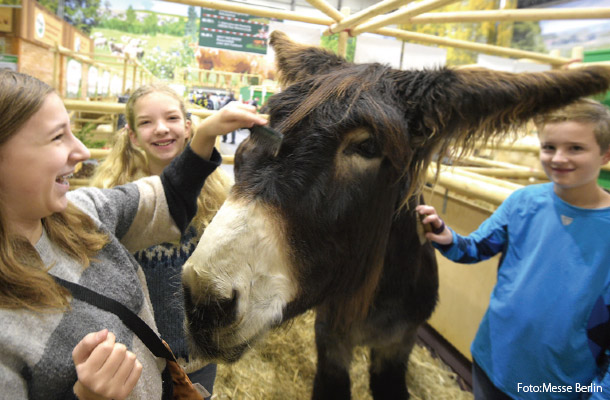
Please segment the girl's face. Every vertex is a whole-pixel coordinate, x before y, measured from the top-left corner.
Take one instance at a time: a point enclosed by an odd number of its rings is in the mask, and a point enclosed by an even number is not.
[[[64,210],[67,206],[66,194],[69,189],[68,177],[74,172],[76,164],[90,157],[90,152],[73,134],[70,127],[70,120],[62,101],[57,94],[51,93],[46,98],[41,107],[0,149],[0,200],[6,217],[20,233],[27,235],[27,229],[40,225],[40,220],[56,212]]]
[[[541,149],[540,154],[541,163],[546,174],[558,189],[570,189],[582,187],[587,185],[596,186],[600,167],[610,160],[610,149],[603,154],[595,138],[593,123],[582,123],[574,121],[557,122],[545,125],[539,135]]]
[[[157,175],[179,154],[183,151],[190,135],[191,122],[186,120],[181,110],[179,101],[170,95],[158,92],[152,92],[136,100],[134,107],[134,116],[135,126],[129,129],[132,144],[138,147],[146,153],[152,173]]]

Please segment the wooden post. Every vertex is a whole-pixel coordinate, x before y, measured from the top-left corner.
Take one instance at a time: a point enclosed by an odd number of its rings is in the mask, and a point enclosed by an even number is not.
[[[126,89],[127,71],[129,59],[129,55],[125,53],[124,58],[123,70],[122,81],[122,86],[121,95],[125,93]]]
[[[60,87],[59,89],[60,81],[60,57],[59,46],[56,44],[54,48],[54,55],[53,76],[53,87],[59,92],[61,92]]]
[[[347,31],[341,31],[339,34],[337,52],[338,55],[344,57],[345,59],[347,52],[347,46],[349,35]],[[341,12],[342,15],[346,16],[346,17],[350,15],[350,8],[348,7],[342,7]]]
[[[113,71],[109,70],[109,77],[107,89],[106,94],[107,92],[107,96],[109,96],[111,95],[112,83],[112,72]]]
[[[66,76],[65,78],[66,70],[66,62],[65,57],[60,51],[59,62],[59,77],[57,89],[60,94],[61,97],[63,97],[65,92],[64,93],[64,88],[66,84]],[[57,43],[55,45],[59,47]]]
[[[135,63],[133,64],[132,81],[132,93],[138,86],[136,81],[137,77],[137,63]]]
[[[578,61],[578,62],[582,62],[584,59],[584,47],[580,46],[577,46],[572,49],[571,55],[572,59]]]

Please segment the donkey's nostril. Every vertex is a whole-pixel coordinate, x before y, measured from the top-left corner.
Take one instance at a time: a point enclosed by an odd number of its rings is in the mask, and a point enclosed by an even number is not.
[[[190,287],[184,285],[184,292],[185,309],[187,317],[192,329],[199,330],[212,330],[216,328],[226,326],[235,322],[237,318],[237,304],[239,296],[239,292],[233,288],[230,298],[216,298],[211,295],[205,295],[199,296],[194,302]]]
[[[234,322],[237,318],[237,305],[239,293],[236,289],[233,289],[231,299],[220,299],[210,301],[208,308],[209,318],[218,324],[214,326],[225,326]]]

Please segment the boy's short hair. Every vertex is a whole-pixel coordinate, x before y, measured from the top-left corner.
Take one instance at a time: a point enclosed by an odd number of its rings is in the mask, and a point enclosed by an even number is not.
[[[594,134],[597,142],[601,149],[602,153],[606,151],[610,148],[610,109],[599,102],[588,98],[582,98],[565,107],[534,117],[534,122],[537,128],[540,133],[546,124],[552,123],[556,123],[568,121],[574,121],[584,123],[595,123]]]

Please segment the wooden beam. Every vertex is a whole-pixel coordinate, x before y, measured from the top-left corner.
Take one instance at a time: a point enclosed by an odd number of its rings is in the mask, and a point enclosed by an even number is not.
[[[427,13],[412,17],[400,20],[399,23],[410,23],[414,24],[435,23],[476,22],[505,21],[529,21],[552,20],[593,19],[610,18],[610,8],[581,8],[577,9],[522,9],[500,10],[488,10],[456,12],[447,12]]]
[[[510,190],[515,190],[523,187],[523,185],[504,180],[499,179],[489,176],[478,173],[477,169],[473,168],[467,169],[462,168],[464,167],[452,167],[451,171],[460,175],[464,176],[481,181],[487,183],[506,188]]]
[[[248,14],[261,17],[284,19],[288,20],[304,22],[320,25],[324,25],[328,26],[336,21],[331,18],[327,17],[315,17],[303,15],[304,14],[279,9],[267,8],[247,5],[240,3],[235,3],[227,1],[209,0],[169,0],[170,2],[214,9],[217,10],[223,10]]]
[[[505,162],[493,160],[485,158],[474,156],[470,156],[463,159],[464,162],[475,165],[480,166],[495,168],[502,168],[511,170],[515,170],[517,169],[526,171],[530,171],[532,169],[526,166]]]
[[[354,36],[365,31],[398,38],[405,40],[465,49],[483,53],[508,57],[525,58],[558,66],[567,64],[573,60],[532,52],[482,44],[473,42],[444,38],[392,28],[375,28],[375,26],[384,26],[402,18],[410,18],[428,11],[456,1],[458,0],[425,0],[406,10],[400,10],[387,16],[381,21],[375,18],[367,23],[355,27],[350,33]],[[167,0],[171,2],[215,9],[239,12],[262,17],[275,18],[304,22],[320,25],[332,26],[336,21],[328,17],[311,17],[293,12],[246,5],[226,1],[204,0]]]
[[[508,150],[516,152],[538,153],[540,149],[539,145],[532,144],[518,143],[513,143],[509,142],[492,143],[483,143],[476,145],[480,148],[483,148],[495,150]]]
[[[73,100],[69,99],[64,99],[64,104],[67,110],[73,110],[93,112],[104,113],[114,113],[119,114],[125,112],[125,104],[121,103],[113,103],[94,101]],[[196,108],[186,110],[193,115],[203,118],[205,118],[215,113],[217,111]]]
[[[395,37],[406,40],[465,49],[482,53],[508,57],[521,58],[525,58],[540,62],[547,63],[557,66],[563,65],[573,61],[567,58],[555,57],[544,54],[528,51],[496,46],[473,42],[447,38],[390,28],[382,28],[374,31],[373,33],[377,33],[382,35]]]
[[[102,159],[106,157],[109,154],[110,150],[111,149],[89,149],[91,156],[91,158],[96,159]]]
[[[388,15],[381,16],[374,18],[369,21],[357,26],[350,31],[353,36],[366,32],[370,32],[382,27],[393,24],[395,24],[399,21],[413,17],[431,10],[445,6],[445,5],[459,1],[460,0],[424,0],[417,3],[412,7],[406,7]]]
[[[355,14],[342,19],[338,22],[331,25],[327,30],[323,32],[323,35],[329,35],[350,29],[363,21],[393,10],[401,6],[403,6],[415,0],[384,0],[358,12]]]
[[[334,7],[324,0],[307,0],[308,3],[334,20],[339,21],[343,19],[344,17],[342,13]]]
[[[460,167],[464,171],[473,172],[478,174],[483,175],[490,177],[500,178],[525,179],[532,178],[541,179],[548,179],[547,175],[543,171],[535,170],[529,170],[497,168],[488,168],[466,167]]]
[[[514,191],[508,188],[499,186],[468,177],[442,168],[437,181],[436,176],[436,170],[432,167],[427,170],[427,182],[444,187],[452,191],[474,198],[480,199],[495,205],[499,205]]]

